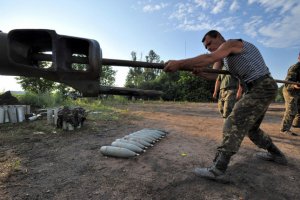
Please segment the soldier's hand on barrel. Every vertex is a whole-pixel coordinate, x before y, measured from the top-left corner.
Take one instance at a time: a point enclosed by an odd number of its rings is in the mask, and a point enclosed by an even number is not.
[[[170,60],[166,62],[165,65],[164,69],[162,69],[166,72],[175,72],[180,69],[180,61],[172,60]]]
[[[295,89],[300,89],[300,86],[296,84],[294,84],[293,87]]]

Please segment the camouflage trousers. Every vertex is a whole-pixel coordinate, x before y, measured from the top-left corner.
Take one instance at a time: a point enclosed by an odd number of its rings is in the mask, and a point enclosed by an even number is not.
[[[248,90],[239,101],[236,102],[233,109],[231,113],[225,120],[223,127],[223,139],[222,144],[218,147],[218,151],[233,155],[238,151],[243,140],[246,134],[254,144],[261,148],[267,149],[272,143],[271,139],[264,131],[260,129],[260,125],[271,102],[273,102],[276,96],[278,87],[276,83],[272,77],[266,77],[261,80],[257,80],[248,85]]]
[[[292,124],[293,127],[300,128],[300,104],[299,106],[300,100],[298,100],[298,112],[295,117]]]
[[[236,101],[236,99],[237,89],[232,89],[224,90],[226,89],[221,89],[219,94],[218,105],[219,112],[220,112],[222,117],[225,118],[227,118],[231,112],[233,108]]]
[[[283,87],[283,94],[285,102],[285,112],[282,120],[281,127],[281,131],[285,131],[290,130],[296,115],[298,114],[298,106],[299,96],[296,94],[293,95],[288,92],[286,88],[287,87]]]

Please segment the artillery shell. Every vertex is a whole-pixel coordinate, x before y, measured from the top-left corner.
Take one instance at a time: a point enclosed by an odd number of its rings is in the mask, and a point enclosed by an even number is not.
[[[154,146],[152,144],[148,142],[143,138],[131,135],[127,135],[129,136],[124,136],[125,139],[127,139],[135,141],[140,143],[148,147]]]
[[[123,139],[117,139],[114,141],[129,143],[137,146],[143,149],[148,148],[146,146],[141,144],[141,143],[136,142],[132,140],[128,140],[121,138]]]
[[[156,136],[146,132],[140,131],[138,131],[131,134],[136,135],[141,135],[149,138],[155,141],[159,140],[158,139]]]
[[[154,141],[158,141],[162,138],[158,133],[157,135],[152,133],[152,132],[143,131],[139,131],[134,133],[133,134],[145,136],[150,138],[154,140]]]
[[[161,139],[162,137],[163,136],[158,133],[152,130],[144,129],[143,128],[140,132],[147,135],[150,135],[156,138],[157,139]]]
[[[131,136],[138,137],[148,142],[149,143],[153,143],[153,140],[150,138],[143,135],[140,135],[132,133],[128,135]]]
[[[140,134],[136,133],[138,134],[133,133],[131,134],[129,135],[131,135],[144,138],[147,139],[145,140],[151,143],[155,143],[156,141],[156,139],[148,135],[144,134]]]
[[[161,136],[165,136],[169,133],[163,130],[151,129],[146,128],[141,130],[146,130],[160,134]]]
[[[103,155],[116,157],[127,158],[136,156],[140,155],[128,149],[119,147],[109,146],[102,146],[100,149],[100,151]]]
[[[146,151],[141,148],[135,145],[129,143],[114,141],[116,142],[112,142],[111,146],[112,144],[112,146],[125,148],[135,152],[138,153],[140,153]]]

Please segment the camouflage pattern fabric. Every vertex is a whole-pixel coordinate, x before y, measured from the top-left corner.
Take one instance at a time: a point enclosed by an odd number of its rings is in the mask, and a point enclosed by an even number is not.
[[[219,112],[220,112],[222,117],[225,118],[227,118],[231,112],[233,108],[235,103],[236,103],[236,99],[237,89],[231,89],[225,90],[227,89],[221,89],[219,94],[218,105]]]
[[[285,111],[283,119],[281,125],[281,131],[285,131],[290,130],[294,119],[295,119],[295,117],[298,112],[298,106],[299,94],[298,96],[295,92],[291,93],[289,92],[285,86],[283,88],[283,94],[285,102]]]
[[[300,128],[300,99],[299,97],[297,105],[298,109],[297,113],[293,121],[292,126],[296,128]]]
[[[255,81],[255,84],[248,88],[247,92],[243,96],[240,100],[236,102],[233,109],[231,113],[225,120],[223,128],[223,139],[222,144],[218,147],[218,151],[233,155],[237,152],[246,134],[254,144],[261,148],[267,149],[272,143],[272,139],[259,128],[261,123],[270,104],[275,99],[277,92],[278,86],[272,77],[267,77],[259,81]]]
[[[295,116],[296,116],[298,112],[298,106],[300,94],[300,90],[294,88],[292,84],[285,84],[283,88],[283,94],[285,101],[285,111],[283,119],[281,125],[281,131],[285,131],[290,130],[294,120],[295,120],[295,125],[299,117],[299,113],[297,118],[295,119]],[[288,81],[299,82],[300,80],[300,64],[298,61],[297,63],[291,66],[288,70],[288,72],[285,80]]]
[[[80,107],[70,108],[66,106],[64,107],[58,111],[57,128],[62,128],[63,126],[63,121],[64,121],[71,124],[75,127],[81,126],[85,120],[86,118],[86,114],[85,109],[84,109]]]
[[[299,82],[300,80],[300,64],[299,62],[291,66],[288,70],[288,72],[285,80],[288,81]],[[298,95],[299,97],[300,93],[300,90],[295,90],[292,84],[285,84],[286,90],[292,95]]]
[[[220,89],[237,89],[238,87],[238,83],[239,83],[238,79],[231,75],[219,74],[217,78],[218,81],[220,81]],[[225,70],[227,69],[223,68],[221,69]]]
[[[220,88],[218,102],[218,108],[220,113],[223,118],[227,118],[231,112],[236,101],[236,96],[239,83],[238,79],[231,75],[219,74],[217,78],[217,79],[220,83]],[[221,69],[226,70],[224,67]]]

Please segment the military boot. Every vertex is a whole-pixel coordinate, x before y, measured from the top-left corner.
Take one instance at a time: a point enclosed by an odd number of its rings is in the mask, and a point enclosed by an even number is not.
[[[297,113],[292,123],[292,126],[296,128],[300,128],[300,115],[298,114]],[[299,113],[299,109],[298,107],[298,111]]]
[[[194,169],[194,173],[198,176],[209,179],[216,179],[222,176],[225,172],[229,163],[231,157],[232,156],[227,153],[223,152],[218,152],[215,157],[214,162],[212,166],[208,168],[196,168]]]
[[[287,165],[287,160],[284,154],[272,143],[271,144],[267,149],[268,152],[261,152],[256,154],[256,157],[260,159],[268,161],[272,161],[282,165]]]

